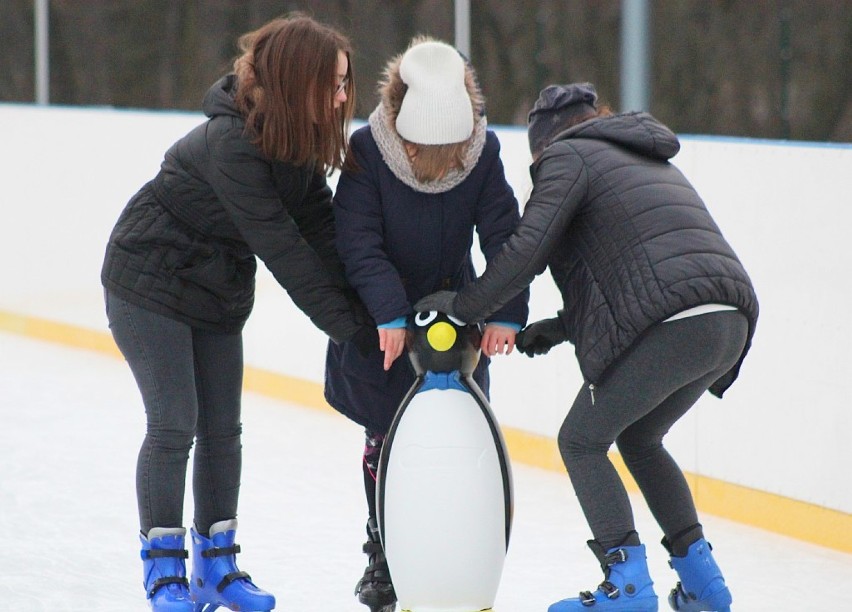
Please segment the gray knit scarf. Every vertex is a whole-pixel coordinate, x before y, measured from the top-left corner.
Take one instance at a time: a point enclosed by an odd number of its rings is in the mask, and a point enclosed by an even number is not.
[[[484,116],[479,117],[475,122],[473,131],[464,161],[464,169],[451,169],[443,179],[426,183],[416,180],[403,141],[392,124],[384,106],[381,102],[368,118],[370,128],[385,163],[397,178],[416,191],[426,193],[441,193],[451,190],[467,178],[478,161],[485,144],[487,121]]]

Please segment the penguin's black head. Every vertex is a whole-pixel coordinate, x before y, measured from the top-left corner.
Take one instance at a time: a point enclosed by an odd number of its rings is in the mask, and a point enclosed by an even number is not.
[[[442,313],[435,311],[415,313],[413,321],[408,330],[407,343],[409,358],[417,374],[422,376],[426,371],[441,372],[450,372],[458,370],[463,375],[471,375],[479,360],[479,349],[482,337],[478,326],[465,324]]]

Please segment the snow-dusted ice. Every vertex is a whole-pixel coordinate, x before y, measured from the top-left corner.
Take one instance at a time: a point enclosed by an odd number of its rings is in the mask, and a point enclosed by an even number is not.
[[[19,611],[127,612],[147,610],[142,587],[134,490],[135,459],[145,426],[141,402],[128,367],[119,359],[0,332],[0,384],[3,419],[0,429],[0,523],[4,532],[0,548],[0,609]],[[362,429],[337,414],[286,404],[247,392],[244,401],[244,467],[239,519],[240,567],[278,598],[277,610],[300,612],[367,612],[352,594],[366,561],[361,551],[365,516],[360,467]],[[566,476],[514,463],[515,511],[512,539],[495,610],[499,612],[544,612],[549,603],[583,589],[594,589],[603,577],[584,541],[590,537]],[[852,556],[704,515],[705,530],[734,595],[734,609],[740,612],[842,610],[852,581]],[[662,601],[676,579],[658,542],[661,535],[640,499],[633,497],[638,527],[648,547],[650,566]],[[192,517],[188,500],[185,517]]]

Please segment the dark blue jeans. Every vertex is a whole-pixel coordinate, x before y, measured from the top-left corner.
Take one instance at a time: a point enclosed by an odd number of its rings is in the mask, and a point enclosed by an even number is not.
[[[748,326],[747,318],[736,310],[701,315],[659,324],[645,334],[605,372],[605,377],[592,394],[586,387],[579,392],[559,432],[558,445],[576,494],[595,539],[607,550],[622,543],[635,526],[628,495],[607,453],[614,442],[667,540],[672,542],[687,534],[694,539],[701,537],[701,530],[692,496],[682,471],[663,446],[663,439],[673,424],[683,416],[709,387],[736,363],[744,347]]]
[[[241,473],[241,401],[243,362],[241,334],[218,334],[198,329],[127,302],[107,291],[105,297],[107,314],[112,335],[131,369],[141,393],[147,419],[146,434],[137,460],[136,487],[141,530],[145,535],[152,527],[182,527],[187,463],[194,442],[193,475],[194,523],[199,532],[206,534],[211,523],[236,517]]]

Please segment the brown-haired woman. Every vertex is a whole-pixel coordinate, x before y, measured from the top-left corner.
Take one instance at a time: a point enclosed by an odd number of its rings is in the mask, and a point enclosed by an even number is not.
[[[261,259],[300,309],[335,342],[350,341],[365,353],[378,348],[377,331],[356,316],[358,304],[350,300],[336,252],[330,190],[324,176],[344,164],[354,93],[349,42],[340,33],[303,15],[274,20],[240,38],[241,52],[233,72],[217,81],[206,94],[202,107],[208,119],[168,149],[158,175],[139,190],[120,215],[108,243],[102,274],[108,319],[114,337],[137,381],[147,413],[147,431],[138,459],[136,478],[146,595],[153,610],[188,611],[219,607],[260,612],[274,608],[274,596],[257,588],[246,573],[236,570],[234,541],[241,469],[240,410],[243,363],[241,331],[253,306],[256,257]],[[183,504],[188,454],[195,441],[192,583],[186,579],[183,518]]]

